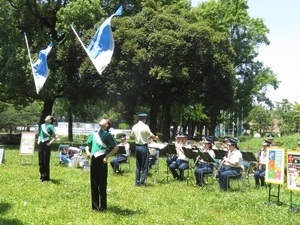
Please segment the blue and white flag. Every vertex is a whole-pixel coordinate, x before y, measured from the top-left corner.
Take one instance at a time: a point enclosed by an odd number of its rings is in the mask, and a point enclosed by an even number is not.
[[[36,88],[36,92],[39,93],[39,92],[42,88],[48,76],[48,72],[47,57],[52,48],[52,43],[50,43],[47,48],[40,51],[39,54],[39,58],[34,62],[32,66],[33,70],[34,79]]]
[[[35,61],[37,62],[32,63],[32,60],[31,55],[29,49],[26,33],[24,31],[24,35],[27,48],[30,61],[30,64],[32,69],[37,95],[42,88],[48,76],[48,72],[47,57],[52,48],[52,42],[49,44],[47,48],[40,51],[39,54],[39,58]]]
[[[114,40],[110,24],[111,22],[112,17],[116,16],[120,16],[122,13],[122,6],[120,6],[118,10],[102,23],[95,34],[88,47],[89,48],[85,48],[84,44],[83,44],[78,35],[72,26],[71,27],[84,48],[97,70],[99,74],[101,74],[109,63],[110,63],[113,53],[114,49]]]

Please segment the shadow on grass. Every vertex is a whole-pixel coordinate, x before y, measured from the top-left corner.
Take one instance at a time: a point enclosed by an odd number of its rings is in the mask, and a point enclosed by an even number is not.
[[[6,219],[0,218],[0,225],[21,225],[24,224],[20,221],[16,219]],[[0,215],[5,213],[11,206],[10,204],[6,203],[0,203]]]
[[[140,210],[134,210],[127,208],[123,208],[119,206],[111,206],[113,207],[109,207],[109,211],[121,216],[125,216],[137,214],[140,214],[145,213],[143,211],[139,209]]]

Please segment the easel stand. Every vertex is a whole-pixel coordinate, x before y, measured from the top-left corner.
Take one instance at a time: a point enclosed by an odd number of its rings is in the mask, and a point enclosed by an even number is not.
[[[300,212],[300,204],[294,204],[292,201],[293,193],[294,192],[290,191],[290,210],[295,213],[296,213]]]
[[[274,203],[278,206],[281,206],[283,203],[279,201],[280,193],[280,186],[281,185],[277,184],[277,195],[271,194],[271,183],[269,183],[269,193],[268,191],[269,195],[268,198],[268,202],[265,202],[265,204],[269,204]],[[272,201],[271,203],[271,197],[275,197],[276,199],[276,201]]]

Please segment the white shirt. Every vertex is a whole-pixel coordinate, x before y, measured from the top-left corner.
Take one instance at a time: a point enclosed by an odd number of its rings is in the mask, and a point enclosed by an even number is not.
[[[131,136],[134,137],[135,141],[135,144],[143,145],[144,144],[148,144],[149,137],[153,136],[153,134],[150,130],[149,126],[144,123],[141,121],[140,121],[132,127]]]
[[[235,149],[231,151],[228,151],[228,162],[230,163],[229,166],[234,167],[239,167],[243,168],[242,159],[242,155],[240,151],[236,149]],[[234,164],[239,163],[236,165]]]

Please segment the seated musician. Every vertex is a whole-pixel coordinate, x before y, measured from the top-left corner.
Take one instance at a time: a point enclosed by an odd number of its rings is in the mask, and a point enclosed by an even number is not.
[[[176,139],[174,143],[175,145],[176,150],[180,144],[181,146],[182,142],[182,137],[178,132],[176,135]],[[172,162],[176,161],[177,157],[177,153],[176,155],[172,154],[173,155],[168,156],[166,160],[168,167]]]
[[[228,151],[229,148],[227,143],[229,142],[230,137],[226,136],[225,135],[221,148],[223,150]]]
[[[148,150],[149,148],[149,167],[151,170],[152,166],[153,165],[154,165],[157,159],[156,154],[156,149],[154,148],[149,147]],[[151,138],[149,138],[149,145],[154,142],[156,141]]]
[[[120,173],[119,168],[119,164],[122,163],[126,162],[127,159],[130,155],[130,146],[128,142],[127,143],[126,135],[122,135],[120,136],[121,144],[120,142],[119,146],[125,146],[125,148],[126,154],[119,154],[114,158],[110,161],[110,163],[115,173]]]
[[[270,146],[271,142],[264,140],[262,143],[262,149],[258,152],[257,156],[258,164],[258,169],[255,173],[254,175],[255,179],[256,187],[263,186],[265,186],[265,172],[266,168],[267,154],[266,152],[268,147]],[[259,182],[260,180],[260,184]]]
[[[193,147],[188,143],[187,138],[188,140],[188,135],[184,133],[182,136],[182,143],[176,145],[177,157],[176,161],[173,161],[169,166],[169,168],[174,178],[174,179],[183,180],[184,172],[184,170],[188,168],[188,158],[186,157],[182,148],[183,147],[191,149]],[[178,175],[177,169],[179,170],[179,174]]]
[[[220,190],[222,191],[226,191],[231,188],[230,187],[228,176],[233,175],[238,175],[243,167],[242,162],[242,155],[237,146],[237,139],[231,138],[228,143],[229,149],[227,158],[226,156],[224,157],[222,162],[221,163],[221,167],[219,171],[219,182]]]
[[[214,164],[207,162],[206,162],[198,156],[196,159],[195,163],[197,167],[195,171],[196,184],[200,186],[202,186],[204,185],[203,174],[208,173],[212,173],[214,168]],[[214,159],[215,158],[215,154],[212,148],[212,143],[214,142],[210,139],[206,139],[204,142],[204,148],[203,152],[208,152],[210,156]]]

